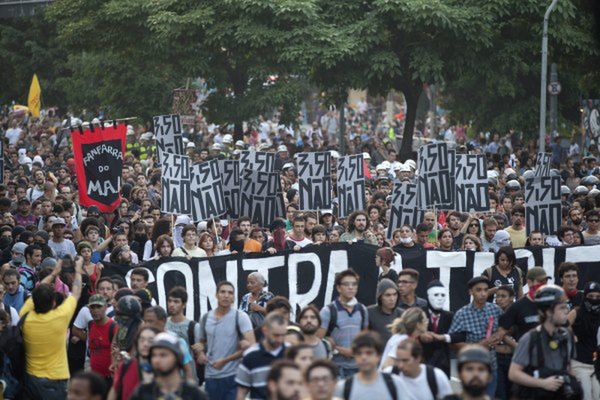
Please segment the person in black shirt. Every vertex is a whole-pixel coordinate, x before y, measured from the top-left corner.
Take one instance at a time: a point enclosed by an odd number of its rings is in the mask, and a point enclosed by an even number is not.
[[[571,361],[572,372],[582,384],[585,399],[596,399],[600,398],[600,382],[594,375],[594,352],[598,350],[596,333],[600,326],[600,285],[598,282],[590,281],[586,285],[582,296],[584,299],[582,304],[569,312],[568,319],[574,334],[577,339],[575,343],[576,355]]]
[[[558,275],[560,280],[559,283],[567,295],[570,308],[573,309],[583,303],[584,297],[583,291],[577,289],[579,278],[579,269],[576,263],[568,262],[564,262],[559,265]]]
[[[155,375],[154,380],[150,383],[143,384],[137,387],[130,400],[148,400],[160,398],[179,398],[188,400],[207,400],[206,396],[197,386],[187,382],[183,377],[182,373],[183,365],[183,351],[179,344],[178,337],[170,333],[159,333],[154,339],[150,349],[150,362]]]
[[[499,335],[502,336],[509,334],[517,340],[524,334],[535,327],[539,324],[539,314],[536,306],[533,300],[535,292],[537,289],[547,283],[548,278],[545,271],[542,267],[532,267],[527,273],[526,279],[529,290],[527,294],[509,307],[501,317],[499,323]]]
[[[523,295],[522,291],[523,283],[523,273],[516,265],[516,256],[512,246],[504,246],[506,247],[501,247],[495,255],[495,263],[492,267],[485,269],[482,275],[490,281],[491,287],[489,291],[489,301],[493,300],[495,294],[500,286],[511,286],[519,300]]]

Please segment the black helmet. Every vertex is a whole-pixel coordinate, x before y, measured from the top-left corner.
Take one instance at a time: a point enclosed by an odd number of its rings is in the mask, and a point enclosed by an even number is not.
[[[580,184],[585,186],[589,186],[598,185],[600,182],[600,180],[596,177],[592,175],[588,176],[585,176],[585,177],[581,179]]]
[[[515,173],[510,173],[506,175],[505,179],[506,181],[517,180],[518,178],[517,174]]]
[[[588,196],[595,197],[599,194],[600,194],[600,190],[596,188],[594,188],[589,191]]]
[[[564,290],[560,287],[556,285],[550,284],[546,284],[539,288],[535,293],[534,298],[534,302],[539,310],[544,310],[552,307],[555,305],[566,302],[567,298]]]
[[[480,345],[467,345],[460,350],[457,358],[459,371],[463,364],[471,362],[478,362],[483,364],[487,366],[491,372],[491,359],[489,351]]]
[[[574,195],[577,196],[583,195],[584,196],[588,194],[589,192],[589,191],[586,186],[580,186],[577,186],[573,192]]]
[[[565,185],[562,185],[561,188],[561,196],[564,195],[570,195],[571,193],[571,191],[569,187]]]

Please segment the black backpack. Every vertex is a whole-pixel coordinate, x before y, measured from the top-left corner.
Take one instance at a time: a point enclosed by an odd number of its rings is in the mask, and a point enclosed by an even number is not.
[[[435,370],[433,366],[425,365],[426,369],[426,374],[427,382],[434,399],[436,399],[439,391],[435,374]],[[400,371],[398,367],[394,366],[391,373],[395,375],[399,375]]]
[[[387,373],[382,373],[383,378],[386,386],[391,396],[392,400],[398,400],[398,394],[394,383],[391,374]],[[351,376],[346,379],[344,383],[343,394],[343,400],[349,400],[352,388],[353,383],[355,376]]]
[[[330,312],[330,318],[326,333],[325,334],[326,337],[331,335],[332,332],[337,326],[338,311],[335,303],[332,303],[327,306]],[[358,305],[361,318],[361,324],[362,329],[366,329],[365,321],[368,321],[366,316],[367,312],[365,305],[359,303]]]

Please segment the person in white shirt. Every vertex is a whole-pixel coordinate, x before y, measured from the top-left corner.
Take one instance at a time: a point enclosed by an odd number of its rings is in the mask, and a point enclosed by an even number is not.
[[[6,138],[8,139],[9,145],[16,145],[20,137],[22,130],[17,126],[17,122],[14,120],[11,124],[11,128],[7,129],[5,135]]]
[[[398,375],[407,390],[407,395],[409,399],[418,400],[429,400],[442,399],[446,396],[452,394],[452,389],[448,378],[442,370],[422,363],[422,359],[423,349],[420,343],[414,339],[409,338],[401,342],[397,347],[396,362],[393,367],[388,367],[384,372],[391,372]]]
[[[183,246],[177,248],[173,251],[172,256],[175,257],[184,257],[191,258],[208,257],[204,250],[197,246],[198,239],[198,235],[196,231],[196,227],[191,224],[185,226],[182,231],[182,235],[184,242]]]

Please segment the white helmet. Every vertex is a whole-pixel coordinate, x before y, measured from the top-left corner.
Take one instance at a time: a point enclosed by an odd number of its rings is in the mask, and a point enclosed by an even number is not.
[[[230,144],[233,143],[233,138],[231,134],[227,134],[223,136],[222,142],[226,144]]]

